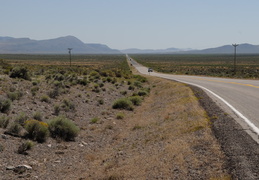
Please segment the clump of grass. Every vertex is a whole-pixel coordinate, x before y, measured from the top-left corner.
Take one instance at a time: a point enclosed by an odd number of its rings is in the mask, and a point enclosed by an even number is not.
[[[146,82],[147,82],[147,78],[140,75],[134,75],[133,77],[138,80],[138,81],[143,83]]]
[[[75,106],[72,101],[68,100],[69,99],[64,99],[63,102],[62,106],[61,104],[62,108],[63,108],[68,111],[69,110],[75,110]]]
[[[148,92],[144,90],[140,90],[138,93],[139,96],[145,96],[149,94]]]
[[[34,145],[35,144],[31,141],[25,141],[27,142],[23,142],[18,148],[18,151],[16,151],[20,154],[22,154],[27,155],[28,153],[26,151],[30,150],[30,148],[31,150]]]
[[[143,87],[142,86],[142,82],[138,81],[136,81],[132,84],[135,84],[133,85],[139,88]]]
[[[9,127],[6,132],[6,133],[16,136],[20,136],[20,134],[23,128],[19,123],[15,122],[13,122]]]
[[[19,91],[15,91],[13,92],[9,92],[8,91],[7,96],[11,101],[18,100],[21,98],[23,94]]]
[[[37,120],[29,120],[25,122],[25,129],[26,129],[28,133],[28,137],[31,139],[41,143],[44,142],[45,142],[49,132],[48,129],[48,124]]]
[[[143,128],[143,127],[139,125],[135,125],[132,129],[134,132],[134,130],[138,130],[142,128]]]
[[[98,122],[99,120],[99,118],[95,117],[96,118],[92,118],[90,121],[90,123],[94,124]]]
[[[125,116],[124,113],[120,112],[118,114],[117,112],[116,119],[124,119]]]
[[[7,128],[7,127],[9,123],[9,118],[6,116],[1,116],[0,119],[0,128]]]
[[[11,106],[11,101],[8,99],[7,99],[0,97],[0,112],[5,113],[6,113],[10,110]]]
[[[49,96],[47,95],[43,95],[40,99],[41,102],[44,102],[49,103],[50,101]]]
[[[69,141],[74,140],[76,136],[77,136],[79,132],[79,128],[70,120],[62,116],[59,116],[49,121],[48,124],[50,126],[48,126],[50,133],[53,138],[64,139],[62,140]]]
[[[131,84],[128,88],[128,90],[134,90],[136,88],[132,85]]]
[[[127,91],[121,91],[120,94],[125,95],[127,94]]]
[[[120,98],[122,99],[119,99],[114,102],[112,107],[115,109],[123,109],[132,111],[134,109],[133,104],[129,99],[125,98]]]
[[[31,88],[31,92],[33,96],[35,96],[37,91],[39,90],[39,87],[37,86],[35,86]]]
[[[140,106],[142,102],[142,98],[139,96],[133,96],[129,97],[129,100],[136,106]]]
[[[100,92],[100,89],[99,84],[95,83],[93,87],[92,91],[98,93]]]
[[[79,79],[77,80],[77,84],[79,84],[85,86],[89,83],[88,82],[86,78],[82,78],[84,79]]]
[[[16,117],[15,122],[16,122],[22,126],[26,125],[25,124],[25,121],[28,120],[28,116],[24,113],[23,112],[21,113]]]
[[[98,102],[99,105],[103,105],[104,104],[104,100],[103,99],[99,99]]]
[[[60,87],[59,88],[57,84],[52,90],[48,92],[48,96],[51,98],[53,98],[53,99],[59,96],[61,92]],[[59,81],[58,83],[60,83]]]
[[[54,107],[54,113],[55,115],[59,115],[60,111],[60,106],[56,104]]]
[[[95,79],[99,79],[100,77],[100,76],[99,72],[95,71],[91,71],[90,74],[89,74],[91,78]]]
[[[43,118],[41,113],[37,111],[37,113],[36,111],[33,115],[33,117],[35,120],[42,121]]]
[[[37,81],[33,81],[32,84],[34,86],[38,85],[38,82]]]

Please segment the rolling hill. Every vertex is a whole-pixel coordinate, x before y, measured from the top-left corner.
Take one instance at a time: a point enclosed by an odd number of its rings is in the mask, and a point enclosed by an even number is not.
[[[220,47],[204,49],[205,50],[188,51],[188,53],[206,54],[232,54],[234,51],[234,47],[231,45],[223,45],[225,46],[220,46]],[[240,54],[259,54],[259,45],[255,45],[244,43],[246,44],[241,44],[238,46],[237,47],[237,53]]]
[[[231,45],[225,45],[223,46],[218,47],[214,48],[211,48],[199,50],[185,49],[172,48],[164,49],[159,49],[155,50],[151,49],[129,49],[121,50],[121,52],[128,54],[233,54],[234,50],[234,47]],[[240,44],[237,48],[237,53],[240,54],[259,54],[259,45],[255,45],[249,44],[245,43],[247,44]]]
[[[112,49],[105,45],[101,44],[88,44],[84,43],[80,40],[77,38],[73,36],[64,36],[66,37],[61,37],[53,39],[45,40],[34,40],[27,38],[22,38],[4,37],[0,37],[0,53],[5,54],[20,54],[18,53],[25,54],[63,54],[68,53],[68,48],[73,48],[72,53],[75,54],[116,54],[121,53],[120,51]]]

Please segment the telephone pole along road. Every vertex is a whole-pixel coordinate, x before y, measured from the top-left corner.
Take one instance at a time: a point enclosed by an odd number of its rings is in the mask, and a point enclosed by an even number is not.
[[[221,78],[198,76],[176,75],[165,74],[154,72],[148,72],[148,68],[143,66],[135,61],[127,55],[126,56],[129,62],[141,73],[147,75],[159,77],[180,82],[191,85],[196,86],[204,90],[224,111],[232,116],[243,128],[259,145],[259,80],[251,80],[233,79]]]

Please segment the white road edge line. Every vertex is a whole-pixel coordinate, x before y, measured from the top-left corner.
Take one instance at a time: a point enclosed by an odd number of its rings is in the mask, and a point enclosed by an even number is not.
[[[254,125],[251,121],[240,112],[224,99],[212,91],[202,86],[192,83],[180,80],[179,80],[172,78],[166,77],[161,74],[163,76],[157,76],[159,77],[171,80],[175,80],[179,82],[186,83],[184,84],[189,84],[200,88],[205,90],[213,95],[224,103],[237,115],[244,120],[254,133],[256,133],[259,137],[259,128]],[[135,68],[137,69],[136,66]],[[138,71],[140,72],[139,69]]]
[[[207,91],[219,99],[224,103],[233,111],[241,118],[245,121],[252,130],[254,132],[259,136],[259,128],[256,127],[252,122],[236,109],[224,99],[212,91],[204,87],[193,83],[186,82],[184,81],[174,79],[177,81],[187,84],[193,85],[200,88],[205,90]]]

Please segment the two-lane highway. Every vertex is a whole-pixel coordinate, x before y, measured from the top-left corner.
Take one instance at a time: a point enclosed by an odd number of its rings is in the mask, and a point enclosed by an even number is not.
[[[220,106],[228,113],[239,122],[244,129],[259,143],[258,139],[259,135],[259,80],[248,80],[234,79],[220,78],[208,77],[196,76],[174,75],[165,74],[154,72],[148,72],[148,68],[143,66],[139,64],[128,56],[127,57],[130,62],[140,73],[153,76],[160,77],[181,82],[192,85],[197,86],[205,90],[206,93]]]

